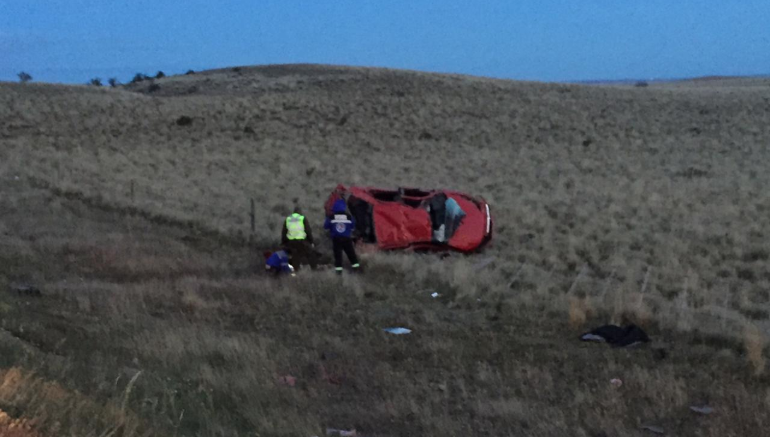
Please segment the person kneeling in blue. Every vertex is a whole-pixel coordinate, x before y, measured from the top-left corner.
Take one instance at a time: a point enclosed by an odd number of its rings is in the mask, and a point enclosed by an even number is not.
[[[267,272],[273,274],[274,276],[278,276],[284,273],[288,273],[295,277],[294,268],[290,263],[290,252],[286,250],[278,250],[268,256],[266,255],[266,261],[265,266]]]
[[[324,225],[324,229],[328,230],[332,240],[336,274],[342,274],[343,269],[342,264],[342,257],[343,251],[347,256],[353,270],[358,270],[360,266],[353,242],[352,233],[355,226],[355,221],[347,209],[346,203],[344,199],[337,199],[333,205],[332,211],[332,215],[326,218]]]

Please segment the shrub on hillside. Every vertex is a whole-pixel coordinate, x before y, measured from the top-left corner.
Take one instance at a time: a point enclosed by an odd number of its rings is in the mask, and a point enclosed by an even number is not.
[[[150,79],[149,76],[146,75],[142,73],[137,73],[131,81],[130,83],[138,83]]]
[[[118,84],[119,86],[119,81],[115,78],[109,78],[108,81],[108,85],[109,83],[110,87],[117,87]]]
[[[93,78],[89,81],[89,85],[94,86],[102,86],[102,83],[100,78]]]
[[[32,80],[32,76],[29,74],[25,72],[21,72],[17,75],[19,78],[20,82],[24,83],[28,82]]]
[[[187,75],[194,75],[195,73],[195,71],[191,69],[189,70],[184,74]]]
[[[160,79],[166,77],[165,73],[162,71],[158,71],[155,76],[155,79]]]
[[[161,88],[159,84],[152,83],[148,88],[148,92],[151,93],[153,93],[159,91],[160,89]]]
[[[635,83],[635,87],[647,87],[650,85],[645,81],[639,81]]]

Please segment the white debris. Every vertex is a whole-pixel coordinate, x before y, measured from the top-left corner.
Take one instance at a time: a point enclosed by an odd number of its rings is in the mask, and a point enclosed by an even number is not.
[[[656,434],[665,434],[665,432],[663,428],[656,426],[648,425],[646,425],[641,428],[644,430],[649,431]]]
[[[384,331],[392,334],[399,335],[404,335],[413,332],[409,329],[401,327],[394,327],[392,328],[385,328]]]
[[[715,410],[711,407],[705,405],[703,406],[690,406],[690,410],[697,413],[701,414],[706,415],[712,414]]]

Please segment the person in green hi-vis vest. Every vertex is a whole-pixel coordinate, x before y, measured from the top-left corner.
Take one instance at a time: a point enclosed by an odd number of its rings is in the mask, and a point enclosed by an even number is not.
[[[282,245],[291,251],[293,260],[295,266],[299,267],[303,265],[308,265],[312,268],[316,268],[316,263],[313,238],[310,225],[308,223],[307,219],[302,213],[300,208],[295,206],[293,213],[284,219],[282,234]]]

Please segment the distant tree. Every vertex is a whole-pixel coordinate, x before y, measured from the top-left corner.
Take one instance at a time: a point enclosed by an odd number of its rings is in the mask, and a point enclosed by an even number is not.
[[[31,75],[25,72],[19,72],[18,75],[20,82],[25,83],[30,81],[33,79]]]
[[[102,83],[100,78],[92,78],[89,82],[90,85],[93,86],[102,86]]]
[[[191,69],[189,70],[184,74],[189,75],[194,75],[195,73],[195,71]]]
[[[109,78],[108,80],[108,84],[112,87],[114,88],[118,86],[119,85],[119,81],[115,78]]]
[[[635,83],[636,88],[637,87],[647,87],[650,85],[645,81],[639,81]]]
[[[148,79],[150,78],[146,75],[141,73],[136,73],[136,74],[130,83],[138,83]]]
[[[162,71],[158,71],[155,77],[155,79],[160,79],[165,77],[166,76],[164,72]]]

